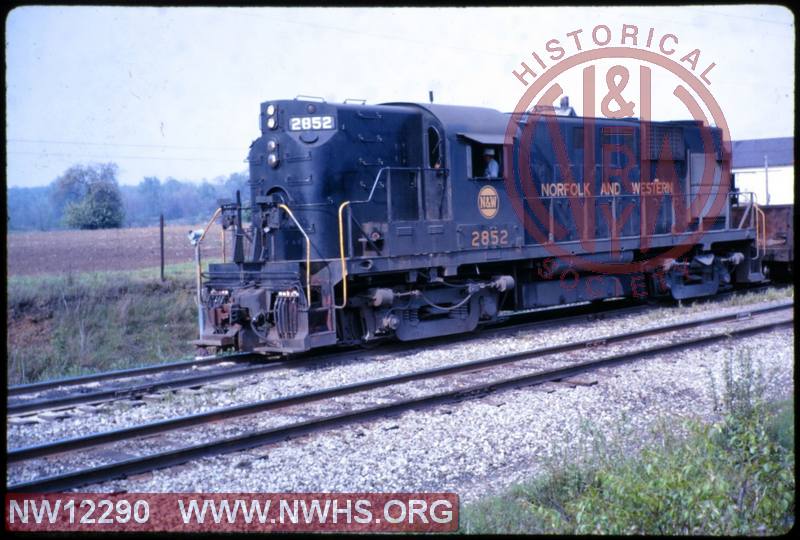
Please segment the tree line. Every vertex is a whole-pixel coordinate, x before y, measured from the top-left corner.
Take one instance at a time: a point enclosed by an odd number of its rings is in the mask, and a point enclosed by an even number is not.
[[[72,166],[49,185],[41,187],[8,187],[7,192],[8,230],[48,230],[65,228],[88,229],[146,226],[156,224],[161,213],[168,222],[192,224],[206,221],[217,207],[219,199],[233,199],[237,190],[241,191],[243,201],[249,198],[248,174],[244,171],[199,182],[169,178],[146,177],[136,185],[118,185],[118,166],[113,163]]]

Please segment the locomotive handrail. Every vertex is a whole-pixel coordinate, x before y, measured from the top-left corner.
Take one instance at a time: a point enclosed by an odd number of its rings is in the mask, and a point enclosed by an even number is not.
[[[625,193],[621,192],[617,194],[610,193],[606,194],[580,195],[535,195],[525,197],[529,199],[589,199],[608,198],[615,197],[619,198],[626,197],[640,198],[649,197],[659,197],[663,194],[653,193],[646,194],[636,193]],[[692,192],[694,195],[709,194],[716,194],[717,190],[697,190]],[[738,193],[729,193],[729,195],[750,195],[750,192],[740,192]],[[671,196],[683,195],[683,193],[666,193],[662,195],[673,195]],[[480,177],[475,178],[480,180]]]
[[[755,259],[757,259],[766,253],[767,246],[766,217],[765,213],[757,202],[755,194],[751,192],[740,192],[735,194],[738,202],[738,198],[742,195],[747,195],[746,208],[741,217],[738,224],[738,228],[742,229],[746,221],[748,222],[747,228],[754,227],[756,236],[755,242],[756,250]]]
[[[334,309],[340,309],[344,308],[347,302],[347,271],[346,258],[344,246],[344,234],[343,213],[345,208],[352,204],[356,204],[367,203],[371,201],[373,197],[381,175],[386,170],[392,167],[382,167],[378,172],[367,199],[359,201],[345,201],[340,204],[338,211],[338,229],[340,253],[340,257],[342,273],[343,299],[341,305],[337,305],[334,299]]]
[[[449,168],[411,167],[400,167],[384,166],[379,169],[374,180],[368,197],[365,199],[353,201],[347,201],[351,204],[362,204],[371,202],[378,185],[381,175],[386,171],[415,171],[419,172],[430,171],[440,171],[446,174],[449,174]],[[297,208],[307,208],[328,206],[334,204],[332,200],[327,202],[307,203],[293,205]]]
[[[753,203],[753,207],[755,212],[756,248],[756,253],[755,258],[757,259],[761,256],[762,252],[766,252],[766,221],[765,214],[757,203]]]
[[[406,171],[410,172],[415,171],[420,173],[430,171],[441,171],[448,175],[450,169],[444,168],[420,167],[397,167],[387,166],[381,168],[377,173],[368,197],[366,200],[353,201],[349,203],[354,204],[359,204],[371,202],[373,196],[381,176],[386,171]]]
[[[297,100],[302,97],[303,98],[310,98],[314,100],[318,100],[323,103],[327,103],[324,97],[307,95],[302,94],[298,94],[293,100]]]
[[[198,244],[202,242],[208,230],[212,225],[221,212],[222,208],[218,207],[214,213],[206,226],[203,230],[203,232],[198,240]]]
[[[526,196],[522,199],[527,202],[539,200],[545,209],[549,209],[547,222],[549,222],[548,237],[548,242],[554,242],[555,216],[554,208],[556,203],[578,199],[584,202],[584,219],[586,219],[586,204],[592,201],[599,203],[610,202],[611,208],[611,229],[607,238],[614,238],[617,205],[629,201],[642,201],[640,219],[644,219],[647,211],[643,201],[662,196],[655,194],[640,194],[624,193],[616,194],[611,193],[602,195],[538,195]],[[721,230],[750,229],[756,229],[757,239],[761,251],[766,251],[765,243],[766,235],[766,216],[754,199],[754,194],[750,192],[727,193],[727,202],[724,214],[716,217],[724,217],[724,223]],[[738,223],[731,223],[731,201],[743,199],[743,202],[738,202],[744,209]],[[673,235],[674,231],[675,219],[675,198],[679,193],[664,194],[672,197],[668,207],[672,212]],[[694,191],[695,195],[705,193],[714,194],[715,190]]]
[[[201,340],[204,326],[204,319],[202,297],[202,279],[203,275],[202,271],[201,254],[201,244],[207,232],[221,212],[222,208],[218,207],[198,238],[192,241],[195,248],[196,276],[196,298],[198,309],[198,327],[199,337]],[[224,238],[224,230],[223,232],[223,240]]]
[[[748,202],[746,210],[743,212],[737,228],[741,229],[743,226],[746,220],[749,215],[754,203],[752,193],[750,193],[750,199]],[[737,201],[738,203],[738,196]],[[752,223],[752,216],[751,221]]]
[[[222,208],[218,207],[207,224],[196,243],[197,250],[198,249],[204,238],[207,232],[221,212]],[[202,279],[202,268],[201,266],[198,251],[197,264],[197,290],[198,306],[202,305],[201,297]]]
[[[339,206],[338,215],[339,242],[341,267],[342,271],[343,296],[342,305],[337,305],[334,299],[334,309],[340,309],[344,308],[347,302],[347,272],[344,245],[343,222],[343,212],[346,207],[351,204],[350,201],[345,201]]]
[[[384,172],[393,170],[398,171],[414,171],[420,173],[424,171],[440,171],[447,174],[450,169],[437,168],[415,167],[394,167],[389,166],[380,168],[376,176],[367,199],[354,201],[345,201],[340,204],[338,211],[338,229],[341,267],[342,271],[343,295],[342,305],[334,304],[334,308],[339,309],[344,308],[347,302],[347,269],[346,258],[344,243],[344,223],[343,214],[346,207],[356,204],[363,204],[371,202],[381,177]],[[352,221],[352,216],[349,217]]]
[[[282,203],[277,205],[287,213],[304,237],[306,242],[306,291],[309,310],[311,307],[311,299],[310,276],[311,250],[311,244],[310,239],[288,206]]]

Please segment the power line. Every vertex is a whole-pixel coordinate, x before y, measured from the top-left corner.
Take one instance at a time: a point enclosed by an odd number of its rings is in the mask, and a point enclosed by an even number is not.
[[[687,8],[693,11],[700,12],[712,15],[721,15],[725,16],[745,19],[752,20],[765,23],[774,24],[790,27],[793,26],[792,23],[770,20],[757,17],[752,17],[744,15],[740,15],[728,13],[712,11],[705,10],[697,8]]]
[[[234,162],[241,163],[247,160],[219,159],[192,157],[179,157],[147,156],[107,155],[103,156],[78,154],[58,153],[53,153],[45,151],[39,152],[17,151],[8,151],[9,154],[37,155],[44,158],[55,157],[61,157],[77,159],[94,159],[109,160],[132,159],[158,160],[165,161],[195,161],[218,162]]]
[[[351,34],[368,36],[380,39],[394,40],[428,46],[434,49],[451,49],[494,56],[511,57],[517,56],[518,53],[512,53],[501,51],[495,51],[459,46],[448,43],[436,42],[410,38],[397,35],[363,31],[305,21],[296,21],[284,19],[278,19],[258,14],[257,17],[266,18],[273,22],[317,28]],[[694,8],[688,8],[697,12],[701,12],[712,15],[719,15],[742,18],[772,24],[792,27],[791,23],[782,22],[759,18],[705,10]],[[676,21],[643,17],[664,22],[702,27],[707,25],[686,21]]]
[[[451,49],[494,56],[510,57],[517,56],[518,53],[512,53],[464,47],[440,42],[434,42],[423,40],[412,39],[395,35],[360,31],[340,27],[324,25],[305,21],[301,22],[282,19],[277,19],[263,15],[260,18],[267,18],[272,22],[291,24],[301,26],[313,27],[346,33],[368,36],[380,39],[386,39],[418,44],[430,47],[434,49]]]
[[[32,143],[37,144],[64,144],[73,145],[96,146],[129,147],[154,148],[194,149],[205,150],[236,150],[241,151],[241,147],[236,148],[232,147],[214,147],[192,146],[166,145],[145,144],[131,143],[116,143],[100,142],[78,141],[52,140],[26,139],[7,139],[8,142]]]

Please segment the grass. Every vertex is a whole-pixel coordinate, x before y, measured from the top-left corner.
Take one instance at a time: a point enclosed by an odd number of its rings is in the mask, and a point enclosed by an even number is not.
[[[195,348],[186,342],[195,337],[197,310],[195,302],[194,268],[191,263],[167,266],[165,282],[160,281],[158,268],[127,271],[71,273],[63,275],[13,276],[8,279],[8,361],[7,368],[9,384],[15,384],[174,360],[192,355]]]
[[[795,430],[794,403],[792,399],[776,402],[771,404],[771,412],[773,416],[773,420],[770,424],[768,430],[768,434],[771,439],[782,447],[793,452],[795,451]]]
[[[74,272],[19,276],[9,276],[7,281],[8,305],[12,306],[21,302],[45,299],[52,296],[53,290],[65,289],[66,291],[105,288],[132,285],[141,285],[154,284],[160,282],[160,271],[158,267],[120,271]],[[195,278],[195,262],[187,262],[165,266],[165,278],[167,282],[192,282]],[[203,267],[206,268],[209,262],[214,263],[222,261],[217,259],[203,260]]]
[[[752,304],[753,303],[763,302],[793,298],[794,292],[793,286],[788,286],[777,288],[772,287],[762,292],[750,292],[734,296],[727,300],[725,305],[731,305],[731,306]]]
[[[666,316],[674,314],[676,309],[680,310],[681,315],[687,314],[705,313],[711,310],[717,310],[729,307],[748,305],[781,300],[793,299],[794,293],[793,285],[777,288],[772,288],[759,292],[754,291],[733,295],[723,300],[711,298],[685,302],[680,308],[666,307],[651,310],[645,315],[649,320],[660,321]]]
[[[723,380],[712,385],[722,419],[715,423],[684,422],[680,426],[666,420],[653,432],[654,438],[641,451],[626,454],[616,445],[593,436],[591,447],[580,449],[581,456],[558,455],[547,463],[545,473],[527,482],[513,486],[502,494],[486,498],[466,506],[462,511],[460,532],[491,534],[565,534],[770,535],[786,533],[794,524],[794,405],[792,400],[769,403],[764,401],[764,389],[757,363],[747,354],[727,359]]]

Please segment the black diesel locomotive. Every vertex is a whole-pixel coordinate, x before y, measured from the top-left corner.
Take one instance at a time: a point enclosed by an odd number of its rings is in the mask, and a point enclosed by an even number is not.
[[[223,203],[222,217],[234,240],[233,261],[211,265],[202,275],[199,347],[288,354],[335,344],[352,344],[387,338],[409,340],[465,332],[510,313],[540,307],[626,296],[671,296],[677,299],[708,295],[743,283],[763,281],[761,212],[750,197],[731,189],[730,155],[719,131],[694,121],[644,123],[634,119],[581,118],[559,109],[535,114],[514,115],[486,108],[408,103],[370,105],[297,99],[263,102],[260,115],[261,136],[250,147],[250,225],[244,226],[241,201]]]

